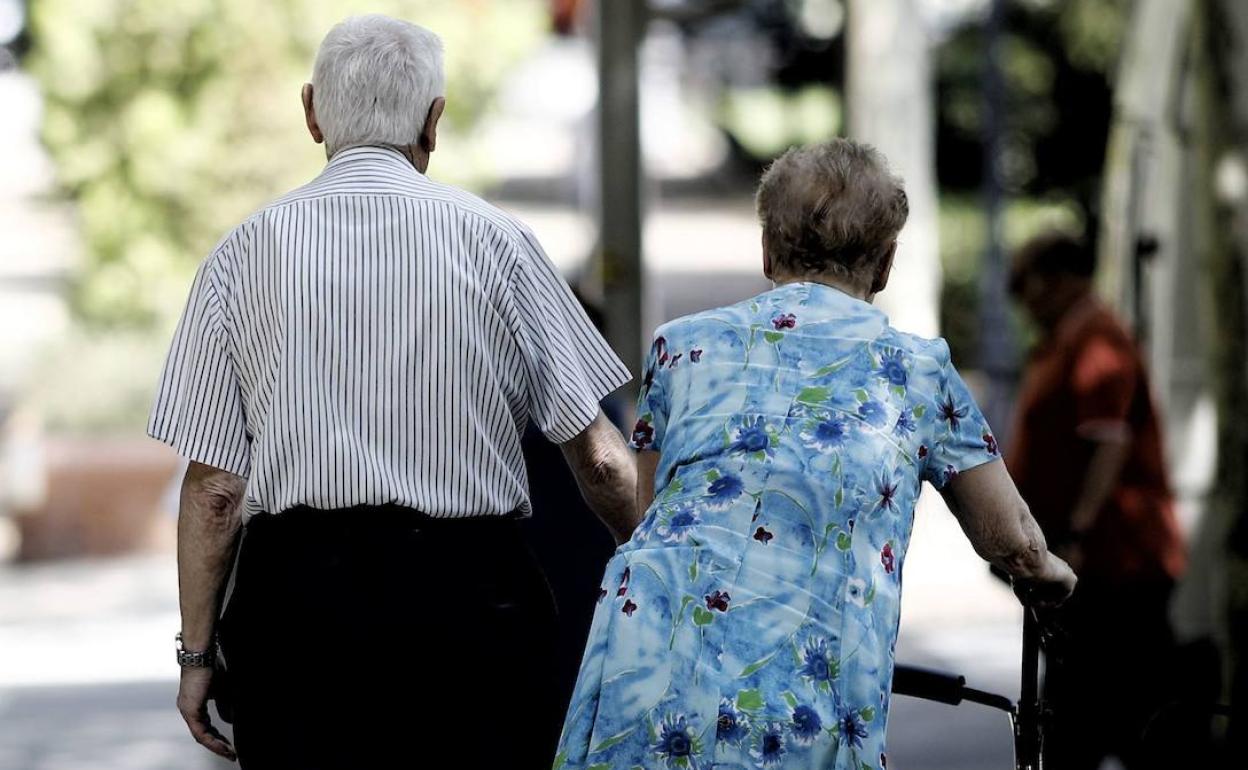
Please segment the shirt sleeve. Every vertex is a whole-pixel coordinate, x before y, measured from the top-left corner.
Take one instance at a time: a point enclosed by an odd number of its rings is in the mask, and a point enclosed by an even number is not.
[[[1076,424],[1081,428],[1120,425],[1127,422],[1131,403],[1137,386],[1137,373],[1132,353],[1113,341],[1102,336],[1094,336],[1082,345],[1073,362],[1071,374],[1071,387],[1075,398]]]
[[[212,284],[209,260],[201,266],[195,278],[185,310],[177,328],[159,380],[157,395],[148,422],[148,435],[174,447],[184,458],[246,477],[250,469],[250,438],[247,428],[242,395],[222,324],[220,304]]]
[[[523,238],[512,275],[512,288],[516,298],[528,385],[528,404],[531,417],[545,436],[556,444],[569,441],[589,426],[598,414],[601,399],[631,379],[631,374],[593,325],[580,303],[532,234],[522,227]]]
[[[997,442],[984,416],[974,400],[966,384],[953,365],[946,357],[940,372],[938,390],[934,405],[935,413],[931,443],[928,447],[923,477],[939,489],[943,488],[959,473],[1000,458]]]
[[[669,408],[665,385],[665,368],[668,358],[665,338],[657,333],[645,361],[637,408],[637,419],[630,437],[629,445],[636,450],[651,450],[660,451],[665,433]]]

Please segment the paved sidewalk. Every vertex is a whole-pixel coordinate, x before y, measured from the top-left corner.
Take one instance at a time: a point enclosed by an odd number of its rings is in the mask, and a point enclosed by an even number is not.
[[[178,626],[175,561],[171,553],[120,559],[67,562],[26,567],[0,566],[0,768],[7,770],[213,770],[228,766],[193,743],[174,707],[177,671],[172,659],[172,637]],[[989,578],[945,510],[926,500],[919,511],[912,550],[905,566],[905,595],[898,661],[963,673],[974,686],[1016,696],[1020,644],[1019,613],[1008,591]],[[1011,739],[1007,720],[997,712],[975,706],[952,707],[897,698],[890,719],[889,770],[1003,770],[1011,766]]]

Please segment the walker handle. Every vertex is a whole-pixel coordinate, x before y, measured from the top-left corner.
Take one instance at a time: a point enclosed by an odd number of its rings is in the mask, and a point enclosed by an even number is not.
[[[894,671],[892,690],[894,694],[903,695],[954,705],[960,704],[964,698],[965,677],[913,666],[897,665]]]

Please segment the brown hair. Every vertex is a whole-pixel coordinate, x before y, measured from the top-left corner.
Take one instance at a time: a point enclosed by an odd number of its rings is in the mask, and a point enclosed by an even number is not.
[[[755,199],[766,246],[775,266],[796,274],[829,273],[848,278],[860,277],[863,272],[876,269],[909,216],[908,202],[901,179],[890,173],[884,156],[869,145],[839,138],[826,142],[788,150],[771,164],[763,175]]]
[[[1087,279],[1096,273],[1096,251],[1087,240],[1072,233],[1056,229],[1044,232],[1030,239],[1015,252],[1012,262],[1009,283],[1010,294],[1017,295],[1021,293],[1024,279],[1029,275],[1066,275]]]

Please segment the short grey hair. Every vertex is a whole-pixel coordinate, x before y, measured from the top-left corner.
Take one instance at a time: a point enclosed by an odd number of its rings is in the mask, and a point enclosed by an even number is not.
[[[797,275],[820,273],[858,280],[877,268],[908,218],[908,203],[902,181],[891,173],[882,154],[869,145],[839,138],[823,143],[791,149],[774,161],[762,177],[755,201],[763,231],[763,238],[774,265]]]
[[[445,92],[442,42],[435,34],[419,26],[386,16],[376,14],[349,17],[332,28],[321,44],[313,70],[313,105],[329,156],[349,147],[372,144],[407,146],[418,141],[433,102]]]

